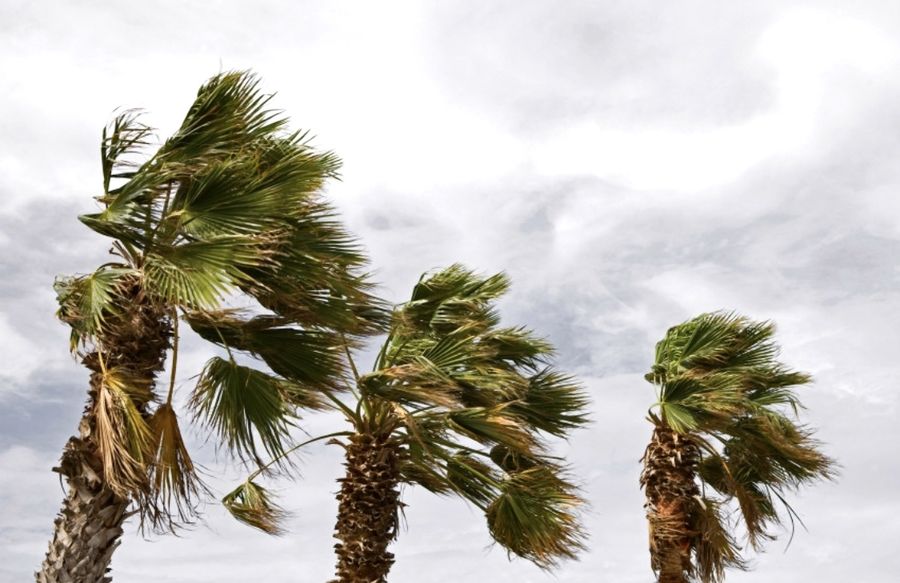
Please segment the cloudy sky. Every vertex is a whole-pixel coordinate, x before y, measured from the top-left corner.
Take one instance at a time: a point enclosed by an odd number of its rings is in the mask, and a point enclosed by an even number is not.
[[[105,261],[107,243],[76,221],[100,189],[99,131],[116,107],[144,107],[162,136],[177,126],[200,83],[222,69],[253,68],[299,128],[310,129],[345,161],[343,182],[330,185],[329,196],[369,250],[385,297],[400,302],[422,271],[460,261],[485,272],[507,270],[515,285],[502,310],[509,324],[527,324],[559,346],[559,366],[580,376],[594,398],[595,425],[565,446],[592,503],[585,520],[592,534],[589,553],[549,575],[492,547],[481,515],[462,502],[407,489],[407,526],[395,548],[394,583],[434,583],[452,580],[530,582],[650,582],[638,460],[651,430],[643,418],[654,394],[641,377],[665,328],[704,311],[727,308],[777,322],[785,362],[816,375],[816,385],[804,390],[805,416],[843,465],[840,481],[808,488],[795,501],[805,523],[786,552],[786,536],[754,559],[755,573],[729,575],[729,581],[888,583],[900,574],[900,500],[898,349],[900,345],[900,163],[900,11],[896,2],[785,1],[427,2],[34,2],[2,0],[0,15],[0,457],[0,581],[25,581],[40,563],[63,492],[51,468],[80,417],[88,373],[67,354],[67,331],[54,318],[53,276],[85,271]],[[341,471],[338,448],[318,447],[302,458],[303,479],[273,484],[293,513],[289,535],[276,540],[234,523],[215,505],[208,506],[205,523],[180,537],[141,539],[131,527],[113,563],[118,583],[178,582],[323,581],[331,575],[335,479]],[[219,493],[242,473],[217,457],[199,430],[191,435]],[[184,386],[211,353],[198,342],[188,342]],[[318,415],[306,423],[310,432],[336,427],[337,419]]]

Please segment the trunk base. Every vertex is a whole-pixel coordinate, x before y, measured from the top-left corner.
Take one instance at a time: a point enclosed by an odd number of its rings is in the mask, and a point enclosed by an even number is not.
[[[68,493],[55,523],[55,531],[41,569],[36,575],[36,583],[110,583],[109,566],[114,551],[118,547],[123,530],[122,525],[126,518],[129,502],[102,485],[98,472],[87,463],[84,456],[78,455],[86,445],[77,438],[71,438],[66,447],[61,468],[53,468],[67,477]]]

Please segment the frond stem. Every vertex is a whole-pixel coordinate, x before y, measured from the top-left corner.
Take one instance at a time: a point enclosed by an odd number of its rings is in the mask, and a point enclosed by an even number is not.
[[[358,422],[359,418],[358,414],[356,413],[342,401],[329,391],[322,391],[322,394],[347,416],[348,420],[354,423],[354,424]]]
[[[274,458],[264,465],[259,467],[256,471],[249,475],[246,481],[250,481],[262,473],[276,463],[302,447],[318,441],[330,438],[342,436],[348,436],[353,434],[353,432],[347,431],[341,431],[319,436],[305,441],[290,448]]]
[[[173,346],[172,361],[170,379],[170,384],[166,402],[167,405],[171,405],[174,392],[177,367],[179,344],[179,329],[178,324],[179,318],[176,310],[172,309],[173,327]]]

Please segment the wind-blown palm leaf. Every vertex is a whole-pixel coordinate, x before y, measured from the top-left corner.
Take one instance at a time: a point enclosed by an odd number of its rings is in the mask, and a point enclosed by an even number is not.
[[[563,437],[570,431],[585,425],[589,421],[585,411],[589,402],[583,392],[579,383],[572,377],[553,370],[548,367],[539,371],[528,379],[528,388],[522,396],[510,402],[508,408],[511,413],[520,417],[531,426],[552,435]]]
[[[95,340],[97,335],[108,315],[116,312],[119,292],[125,283],[126,277],[133,278],[138,274],[134,270],[120,267],[104,267],[89,275],[79,277],[58,279],[55,284],[59,306],[58,317],[70,325],[78,341]]]
[[[196,415],[210,425],[229,450],[241,457],[259,460],[257,440],[270,456],[280,456],[284,450],[283,443],[287,440],[294,416],[285,396],[287,383],[257,370],[214,356],[203,369],[191,400],[191,405]]]
[[[545,467],[540,466],[511,474],[501,485],[501,494],[491,504],[487,511],[488,524],[493,537],[511,552],[528,559],[543,567],[552,567],[562,558],[574,558],[579,550],[583,549],[584,534],[579,525],[575,512],[576,508],[582,503],[573,486],[561,479],[557,473]]]
[[[216,240],[191,242],[150,253],[145,258],[144,273],[147,280],[147,287],[152,290],[165,302],[192,308],[216,308],[228,293],[236,289],[243,275],[239,267],[264,263],[267,258],[259,253],[254,240],[243,237],[223,237]]]
[[[103,464],[104,479],[111,489],[123,497],[141,495],[146,491],[146,462],[152,452],[153,434],[145,418],[137,408],[134,399],[145,401],[150,399],[150,386],[145,380],[124,369],[117,367],[106,370],[100,375],[94,409],[97,445]]]
[[[150,469],[151,473],[150,480],[153,486],[152,490],[157,499],[155,507],[176,509],[178,523],[186,523],[191,521],[196,512],[195,506],[207,490],[200,479],[182,436],[176,412],[170,403],[165,403],[156,409],[149,421],[149,425],[153,436],[152,458],[154,462]],[[165,520],[169,517],[161,516],[157,520]]]
[[[133,177],[133,170],[137,165],[135,161],[129,159],[129,156],[138,155],[151,145],[150,139],[154,132],[152,128],[139,121],[141,111],[132,109],[121,112],[113,120],[102,132],[101,149],[101,158],[103,177],[104,192],[109,194],[112,179],[125,179]]]
[[[272,535],[279,535],[283,533],[280,523],[288,515],[281,507],[274,503],[271,494],[264,488],[252,480],[247,480],[235,489],[224,496],[222,500],[223,505],[233,517],[243,523]]]
[[[344,364],[340,335],[324,330],[307,330],[287,325],[291,322],[278,317],[267,316],[243,317],[238,311],[222,311],[190,312],[186,318],[192,329],[205,339],[229,349],[244,351],[262,359],[274,372],[305,387],[337,390],[344,371]]]

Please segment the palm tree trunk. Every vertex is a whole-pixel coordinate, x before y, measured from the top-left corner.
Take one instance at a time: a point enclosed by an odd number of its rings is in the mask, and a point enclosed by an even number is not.
[[[689,436],[678,434],[663,424],[658,424],[643,457],[644,466],[640,480],[646,496],[645,510],[649,526],[651,566],[657,574],[659,583],[687,583],[694,570],[692,562],[692,552],[696,535],[693,531],[691,515],[696,496],[700,496],[700,492],[695,480],[696,469],[700,454],[699,447]]]
[[[96,418],[94,413],[98,392],[102,390],[102,367],[99,352],[90,352],[81,361],[91,372],[89,398],[79,425],[78,436],[71,437],[64,449],[59,467],[52,468],[67,479],[68,492],[54,524],[54,533],[40,571],[35,574],[37,583],[106,583],[111,581],[109,566],[115,549],[119,546],[125,520],[130,514],[127,510],[133,500],[113,492],[106,484],[102,459],[96,441]],[[163,368],[172,333],[172,324],[164,311],[145,297],[139,286],[135,284],[120,312],[106,320],[103,341],[103,353],[107,367],[122,366],[127,368],[138,378],[145,379],[151,390],[157,373]],[[148,402],[135,402],[135,406],[145,417],[149,417]]]
[[[337,497],[339,504],[338,517],[334,535],[339,541],[335,546],[337,558],[336,577],[331,583],[384,583],[395,557],[386,549],[396,537],[401,504],[399,497],[400,447],[386,435],[362,434],[352,435],[346,448],[345,475],[341,480],[341,489]]]
[[[36,575],[36,583],[106,583],[112,580],[108,573],[113,552],[119,545],[129,500],[119,497],[101,483],[102,470],[94,447],[87,441],[82,430],[82,437],[72,437],[66,446],[60,466],[53,469],[66,477],[68,492],[55,523],[55,532],[41,569]],[[86,418],[82,420],[82,427],[90,426],[90,420]]]

